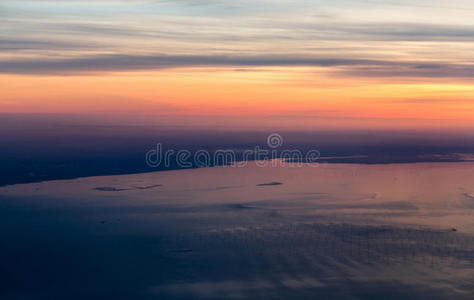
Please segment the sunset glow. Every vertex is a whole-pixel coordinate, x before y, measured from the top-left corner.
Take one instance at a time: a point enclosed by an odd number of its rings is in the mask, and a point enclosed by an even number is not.
[[[433,1],[324,1],[268,1],[229,3],[225,1],[2,1],[0,7],[2,26],[10,29],[2,33],[0,52],[0,113],[128,114],[132,115],[173,116],[172,121],[179,124],[191,115],[203,121],[210,116],[259,117],[275,117],[287,118],[286,125],[301,126],[301,120],[293,124],[290,117],[306,117],[305,124],[314,125],[322,119],[333,120],[345,119],[347,124],[357,125],[366,120],[380,119],[380,126],[387,120],[399,120],[398,126],[421,126],[434,120],[444,120],[446,126],[455,125],[470,126],[474,120],[474,64],[472,60],[474,30],[473,7],[470,1],[457,0],[433,5]]]

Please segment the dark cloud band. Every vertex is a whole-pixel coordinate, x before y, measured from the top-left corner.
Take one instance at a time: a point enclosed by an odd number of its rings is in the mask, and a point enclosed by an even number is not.
[[[316,57],[303,57],[296,55],[262,56],[192,55],[151,55],[145,56],[123,55],[98,55],[75,58],[46,60],[42,59],[14,60],[0,61],[0,73],[7,74],[74,74],[161,69],[192,67],[262,67],[266,66],[295,67],[301,66],[312,67],[325,67],[335,72],[355,76],[369,77],[373,76],[392,77],[437,77],[474,78],[474,64],[460,64],[419,62],[403,62],[380,60]]]

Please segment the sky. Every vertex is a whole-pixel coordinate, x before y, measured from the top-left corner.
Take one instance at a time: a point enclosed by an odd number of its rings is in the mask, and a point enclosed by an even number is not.
[[[260,0],[246,1],[190,0],[114,0],[78,1],[2,0],[0,6],[0,113],[83,114],[99,114],[112,118],[126,115],[128,120],[156,120],[176,124],[186,123],[259,127],[276,125],[302,128],[339,127],[402,127],[407,128],[432,126],[456,128],[473,127],[474,122],[474,4],[467,0],[438,1],[420,0],[405,1],[381,0]]]

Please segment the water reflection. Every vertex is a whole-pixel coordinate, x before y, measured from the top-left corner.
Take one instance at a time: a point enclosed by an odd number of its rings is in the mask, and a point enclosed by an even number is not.
[[[4,299],[33,298],[38,299],[67,298],[162,299],[335,299],[376,298],[401,299],[472,299],[474,288],[474,226],[472,194],[474,190],[473,163],[446,163],[441,164],[365,165],[326,165],[319,168],[261,168],[251,165],[245,168],[226,167],[122,176],[100,177],[12,186],[0,188],[0,230],[5,242],[0,251],[2,260],[0,292]]]

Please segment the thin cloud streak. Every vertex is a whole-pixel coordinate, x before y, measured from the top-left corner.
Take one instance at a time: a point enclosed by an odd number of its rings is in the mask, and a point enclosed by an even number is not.
[[[7,74],[42,74],[46,75],[57,74],[70,74],[131,71],[196,67],[271,67],[275,66],[284,67],[324,67],[336,74],[344,74],[349,76],[370,77],[374,76],[383,77],[442,77],[465,78],[474,77],[474,64],[458,64],[431,62],[392,61],[378,60],[317,57],[304,57],[296,55],[233,56],[217,55],[210,56],[206,55],[153,55],[145,56],[123,55],[100,55],[75,58],[53,60],[35,59],[11,60],[0,61],[0,73]]]

